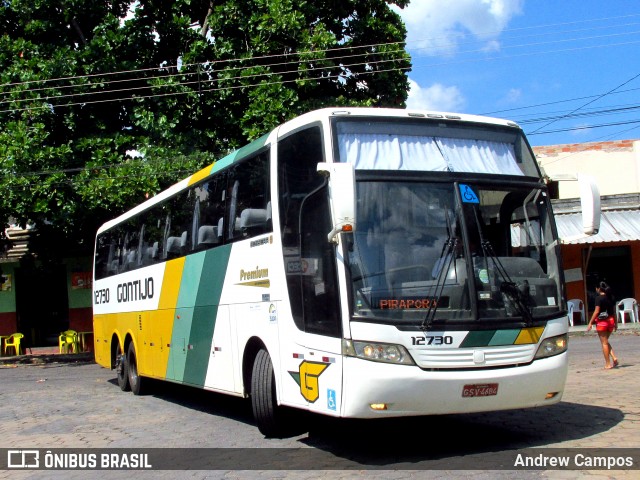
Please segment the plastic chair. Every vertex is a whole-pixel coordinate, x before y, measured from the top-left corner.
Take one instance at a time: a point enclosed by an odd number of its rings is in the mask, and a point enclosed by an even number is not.
[[[70,330],[61,333],[59,337],[59,347],[60,353],[71,353],[69,352],[78,353],[79,351],[79,344],[78,335],[76,331]]]
[[[574,326],[574,320],[573,316],[574,308],[574,304],[572,303],[568,303],[568,321],[570,326]]]
[[[638,322],[638,306],[637,301],[633,298],[626,298],[617,303],[618,309],[618,315],[619,319],[623,324],[626,323],[626,314],[629,314],[630,322]]]
[[[574,313],[580,313],[580,323],[583,324],[585,323],[585,317],[584,304],[582,300],[578,299],[572,299],[568,301],[569,309],[571,314],[570,322],[572,326],[574,322],[573,317]]]
[[[22,350],[21,344],[21,339],[25,336],[21,333],[14,333],[5,340],[4,347],[4,354],[6,355],[8,348],[13,348],[15,355],[20,355]]]

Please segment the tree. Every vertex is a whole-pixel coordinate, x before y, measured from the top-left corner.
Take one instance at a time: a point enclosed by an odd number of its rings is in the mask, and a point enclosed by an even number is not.
[[[91,252],[96,228],[104,222],[297,114],[322,106],[349,105],[403,106],[407,96],[410,61],[403,44],[407,32],[399,17],[387,4],[405,7],[409,0],[179,0],[171,3],[152,0],[99,2],[84,0],[5,0],[0,8],[0,94],[0,218],[13,218],[22,224],[34,223],[45,242],[33,242],[41,258],[60,256],[62,240],[77,251]]]

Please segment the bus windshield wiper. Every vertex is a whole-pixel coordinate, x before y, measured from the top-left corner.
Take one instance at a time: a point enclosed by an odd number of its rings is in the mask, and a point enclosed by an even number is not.
[[[437,261],[439,269],[433,291],[434,291],[434,296],[428,295],[431,297],[425,318],[421,325],[421,330],[428,331],[431,327],[431,325],[435,317],[438,306],[441,299],[449,270],[454,259],[454,253],[458,244],[458,239],[456,238],[448,237],[443,246],[443,249],[441,255]]]
[[[531,325],[533,320],[531,312],[526,305],[529,293],[529,287],[528,282],[525,282],[522,291],[512,280],[496,254],[490,241],[485,239],[482,232],[481,223],[479,218],[477,209],[474,209],[474,216],[484,258],[485,265],[488,265],[487,258],[491,259],[501,280],[500,291],[515,307],[525,321],[527,326]],[[509,305],[505,305],[505,309]]]
[[[434,295],[431,299],[424,319],[421,325],[422,331],[428,331],[431,327],[432,323],[435,318],[439,303],[441,299],[448,273],[454,259],[458,244],[458,239],[454,234],[448,210],[445,213],[448,237],[445,242],[440,256],[436,263],[438,270],[434,287]],[[431,287],[428,292],[431,294]]]
[[[496,270],[501,278],[500,291],[515,307],[520,314],[525,320],[527,326],[531,325],[533,320],[531,312],[527,305],[529,297],[529,282],[525,280],[521,288],[513,281],[495,253],[491,244],[488,240],[481,240],[482,250],[484,255],[492,260]]]

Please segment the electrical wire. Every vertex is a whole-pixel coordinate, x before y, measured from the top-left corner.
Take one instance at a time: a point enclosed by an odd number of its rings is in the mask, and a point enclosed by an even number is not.
[[[290,57],[318,53],[337,52],[345,50],[368,49],[375,49],[383,46],[398,45],[405,44],[405,42],[388,42],[361,46],[336,47],[328,49],[303,51],[261,56],[257,57],[239,57],[232,59],[216,60],[191,64],[186,64],[183,68],[191,66],[195,66],[199,69],[206,66],[209,68],[220,63],[241,62]],[[87,79],[98,76],[102,78],[106,76],[154,71],[165,69],[170,70],[177,68],[174,66],[162,66],[144,69],[138,69],[109,73],[78,76],[62,77],[51,79],[38,80],[0,85],[0,88],[7,86],[24,85],[34,83],[43,83],[63,80],[67,81],[72,80]],[[515,48],[540,44],[545,44],[599,38],[610,36],[634,34],[639,32],[624,32],[604,36],[584,37],[577,39],[566,39],[544,42],[533,44],[511,45],[507,45],[503,48]],[[196,75],[200,72],[184,73],[178,72],[178,73],[149,77],[145,77],[146,80],[159,79],[165,79],[180,75]],[[284,62],[261,65],[262,69],[276,66],[299,65],[301,61]],[[368,51],[364,53],[356,53],[344,56],[344,58],[350,58],[378,53],[396,53],[404,50],[396,50],[391,52],[374,52]],[[549,25],[550,26],[572,25],[578,23],[584,23],[598,21],[596,20],[587,20],[578,22],[568,22]],[[134,81],[131,79],[125,79],[121,80],[109,80],[100,82],[101,85],[108,85],[112,83]],[[319,57],[314,59],[305,59],[304,62],[324,61],[329,59],[323,57]],[[55,86],[57,90],[68,88],[77,88],[77,85]],[[45,90],[46,86],[41,88],[29,89],[24,90],[23,93]],[[634,15],[617,17],[611,17],[605,20],[634,17]],[[594,27],[597,28],[619,28],[621,25],[615,25],[610,27],[606,26]],[[506,57],[502,56],[494,58],[484,58],[481,60],[503,59]],[[477,53],[483,50],[473,50],[460,53]],[[0,103],[9,103],[21,101],[15,99],[6,101]],[[597,45],[580,48],[593,48],[600,47],[603,45]],[[80,93],[75,95],[95,94],[99,92],[92,92],[90,93]],[[523,29],[542,28],[546,26],[541,27],[523,27]],[[551,52],[539,52],[536,54],[553,53],[559,51]],[[432,64],[428,67],[439,66],[443,64]],[[104,94],[114,90],[103,90]],[[84,84],[80,86],[91,86],[94,84]],[[249,66],[245,69],[255,68],[255,66]],[[513,31],[522,29],[513,29],[505,32]],[[616,46],[621,44],[615,44],[607,46]],[[625,25],[637,25],[634,23]],[[54,97],[46,97],[47,100]],[[135,80],[140,80],[140,78],[135,78]],[[508,55],[506,58],[513,57]],[[535,34],[536,37],[541,34]],[[530,55],[535,53],[533,53],[523,55]],[[241,67],[237,67],[233,69],[238,69]],[[60,95],[54,98],[60,98]],[[575,32],[575,30],[569,32]]]
[[[567,114],[560,117],[556,119],[552,120],[533,131],[530,135],[536,134],[536,133],[559,120],[563,119],[572,114],[580,110],[586,106],[597,101],[614,92],[621,87],[631,82],[637,78],[640,77],[640,73],[635,75],[621,84],[589,101],[573,110]],[[552,131],[551,131],[545,133],[555,133],[557,132]]]

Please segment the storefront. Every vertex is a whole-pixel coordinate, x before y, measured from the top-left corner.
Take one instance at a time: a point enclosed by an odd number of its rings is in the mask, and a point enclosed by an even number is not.
[[[596,285],[603,280],[611,286],[617,300],[628,298],[640,299],[640,207],[637,203],[638,195],[603,196],[602,215],[598,234],[586,237],[582,232],[582,221],[581,214],[575,210],[575,202],[567,201],[557,203],[554,207],[558,232],[562,242],[563,265],[565,276],[567,300],[578,299],[585,303],[585,318],[587,322],[593,309]]]
[[[70,329],[83,332],[92,330],[91,285],[91,257],[82,259],[66,259],[59,265],[43,265],[37,261],[31,262],[7,260],[0,262],[3,280],[0,290],[0,336],[7,336],[17,332],[25,334],[24,343],[29,346],[57,345],[60,332]]]

